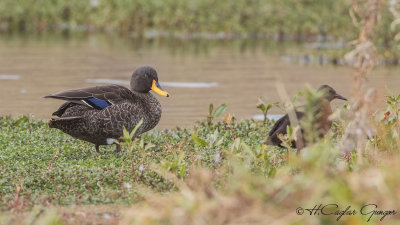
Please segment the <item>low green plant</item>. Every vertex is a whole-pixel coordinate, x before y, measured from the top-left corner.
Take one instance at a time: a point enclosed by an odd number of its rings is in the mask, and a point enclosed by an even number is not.
[[[214,119],[217,118],[222,115],[222,114],[226,109],[227,105],[226,104],[222,104],[219,106],[214,110],[214,106],[215,105],[211,104],[209,106],[209,115],[207,117],[207,121],[208,125],[211,125]]]
[[[124,126],[123,131],[123,135],[121,138],[122,141],[121,142],[117,141],[117,144],[119,144],[126,149],[127,149],[130,154],[131,154],[134,149],[137,145],[137,143],[135,139],[134,138],[137,131],[139,129],[143,122],[143,119],[141,119],[138,124],[134,127],[132,131],[129,132]]]
[[[263,114],[263,123],[266,124],[267,120],[268,111],[273,107],[273,104],[266,104],[263,99],[264,98],[260,97],[258,99],[259,103],[257,104],[257,108],[260,109]],[[275,105],[277,104],[276,102]]]
[[[118,207],[122,205],[132,205],[132,209],[127,211],[123,218],[122,224],[193,224],[206,218],[206,222],[213,224],[234,224],[258,221],[263,224],[267,221],[281,221],[285,224],[338,224],[336,215],[295,215],[296,207],[311,208],[319,204],[337,203],[341,207],[350,206],[358,209],[367,203],[377,203],[380,209],[398,209],[400,196],[396,190],[400,180],[393,171],[398,170],[398,147],[395,136],[397,118],[392,113],[399,113],[397,105],[400,99],[397,95],[390,95],[387,108],[376,114],[374,118],[377,124],[381,124],[372,140],[368,154],[359,155],[352,153],[348,159],[340,152],[341,124],[335,125],[334,134],[322,139],[316,139],[297,156],[290,143],[295,139],[296,128],[289,125],[286,136],[281,137],[286,148],[264,145],[272,124],[250,119],[235,122],[228,116],[223,120],[210,123],[205,120],[189,129],[185,128],[160,131],[154,130],[135,138],[135,134],[140,127],[141,122],[130,132],[125,129],[120,141],[123,151],[118,154],[108,145],[101,154],[95,152],[91,144],[77,140],[57,130],[49,129],[45,121],[37,121],[27,116],[13,117],[6,116],[0,119],[0,208],[3,212],[22,211],[35,211],[38,205],[54,206],[87,205],[108,205]],[[364,225],[371,223],[398,224],[398,217],[388,216],[381,221],[379,216],[368,217],[359,214],[355,216],[344,215],[340,222],[346,224],[351,221]],[[49,216],[34,216],[35,221],[52,221],[56,224],[65,220],[65,214],[58,210],[49,212]],[[4,216],[0,215],[0,222],[16,221],[11,213]],[[305,99],[317,97],[305,91]],[[358,157],[363,157],[363,164],[358,164]],[[282,217],[282,214],[293,216]]]

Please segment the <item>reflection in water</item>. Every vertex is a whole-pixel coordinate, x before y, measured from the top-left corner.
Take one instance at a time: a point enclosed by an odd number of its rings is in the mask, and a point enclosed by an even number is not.
[[[277,92],[277,82],[282,82],[289,97],[304,89],[306,83],[318,88],[321,84],[328,84],[346,96],[351,96],[351,91],[353,70],[351,68],[313,65],[305,66],[298,63],[287,63],[280,58],[291,53],[311,54],[317,50],[290,44],[279,44],[275,41],[257,40],[231,40],[227,41],[219,40],[182,40],[160,39],[147,40],[125,39],[100,35],[84,35],[67,38],[60,36],[49,36],[23,37],[2,35],[0,39],[0,75],[17,74],[0,80],[0,115],[34,114],[36,118],[48,119],[61,103],[57,100],[42,99],[42,96],[65,90],[90,86],[94,83],[113,83],[129,86],[129,79],[134,69],[142,65],[151,65],[157,69],[160,81],[167,91],[171,94],[171,98],[159,98],[164,111],[158,128],[171,128],[177,126],[192,126],[196,121],[206,118],[209,104],[219,105],[225,102],[228,106],[227,111],[239,119],[250,118],[260,112],[256,107],[258,97],[263,96],[267,103],[282,101]],[[397,68],[384,69],[380,68],[368,79],[376,86],[384,87],[389,79],[388,87],[395,92],[400,89],[400,79],[395,76],[398,72]],[[271,114],[281,113],[279,109],[272,108]]]
[[[267,117],[269,120],[273,120],[277,121],[278,120],[285,115],[281,114],[270,114],[272,115],[267,115]],[[264,115],[262,114],[257,114],[257,115],[250,117],[256,120],[264,120]]]
[[[18,75],[0,75],[0,80],[16,80],[20,79],[20,76]]]

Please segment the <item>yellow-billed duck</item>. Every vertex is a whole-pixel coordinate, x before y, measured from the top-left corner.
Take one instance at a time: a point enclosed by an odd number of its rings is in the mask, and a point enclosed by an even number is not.
[[[45,98],[53,98],[66,101],[52,115],[58,118],[52,118],[49,122],[49,127],[58,129],[76,138],[93,143],[97,152],[99,152],[99,145],[111,145],[122,136],[124,127],[130,132],[143,118],[143,123],[136,132],[135,136],[139,135],[152,129],[157,125],[161,117],[162,110],[161,105],[157,99],[150,93],[150,89],[162,96],[169,97],[169,94],[163,90],[158,82],[157,72],[154,68],[147,66],[142,66],[135,70],[131,77],[130,86],[131,89],[115,84],[102,86],[90,87],[65,91],[45,96]],[[120,146],[116,143],[116,151],[120,152]]]

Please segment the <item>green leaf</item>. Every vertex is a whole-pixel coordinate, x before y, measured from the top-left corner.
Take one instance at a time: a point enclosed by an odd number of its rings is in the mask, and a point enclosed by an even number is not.
[[[183,164],[180,169],[179,176],[182,178],[184,178],[186,174],[186,164]]]
[[[124,125],[123,130],[123,138],[126,139],[131,139],[130,135],[126,128],[125,127]]]
[[[276,169],[272,167],[271,167],[268,173],[268,177],[272,178],[273,177],[274,177],[276,173]]]
[[[149,143],[145,146],[145,150],[147,150],[156,146],[150,142],[151,143]]]
[[[206,141],[198,137],[198,132],[197,132],[193,134],[192,135],[191,137],[195,144],[197,144],[203,147],[207,146],[208,144]]]
[[[29,119],[25,116],[22,116],[22,117],[18,119],[18,120],[13,123],[13,126],[17,126],[21,123],[23,122],[27,122],[28,120]]]
[[[225,110],[227,106],[226,104],[221,104],[215,111],[213,115],[215,118],[220,116]]]
[[[213,145],[218,146],[219,146],[223,143],[224,139],[224,137],[221,138]]]
[[[286,128],[287,135],[290,137],[292,136],[293,132],[293,127],[290,125],[289,124]]]
[[[179,152],[178,157],[178,162],[182,162],[184,159],[185,153],[186,152],[183,151]]]
[[[236,151],[240,149],[239,148],[241,142],[240,138],[236,138],[238,139],[235,139],[231,146],[232,149]]]
[[[266,109],[265,105],[261,103],[262,104],[257,105],[257,109],[258,107],[264,114],[266,110]]]
[[[209,107],[209,115],[212,115],[213,109],[213,104],[210,104]]]
[[[132,139],[136,132],[142,124],[143,123],[143,119],[141,119],[137,125],[135,127],[130,134],[130,139]]]
[[[140,141],[139,146],[141,149],[144,149],[144,142],[143,137]]]

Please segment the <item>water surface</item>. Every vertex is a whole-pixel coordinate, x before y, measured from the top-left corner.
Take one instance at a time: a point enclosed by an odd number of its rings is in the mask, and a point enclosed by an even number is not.
[[[307,66],[299,63],[289,63],[281,58],[295,52],[308,53],[316,50],[305,45],[280,44],[269,41],[234,41],[211,41],[143,40],[95,35],[65,38],[61,36],[24,37],[2,35],[0,39],[0,115],[32,114],[36,118],[48,120],[62,102],[57,100],[43,99],[42,96],[64,90],[111,83],[128,85],[133,70],[142,65],[151,65],[157,69],[160,82],[171,95],[170,99],[158,96],[163,108],[163,114],[158,128],[171,128],[177,126],[190,126],[207,115],[209,103],[216,105],[224,103],[228,105],[227,111],[239,118],[250,118],[260,113],[256,106],[258,97],[262,95],[267,102],[282,101],[276,90],[276,83],[281,82],[290,96],[303,89],[305,84],[317,87],[322,84],[329,84],[344,96],[350,96],[351,92],[353,69],[344,67],[312,65]],[[386,86],[396,92],[400,91],[400,83],[399,68],[379,68],[368,78],[371,85],[378,86],[383,94]],[[277,115],[283,113],[278,109],[274,109],[270,112]],[[334,106],[340,105],[344,102],[335,101]]]

